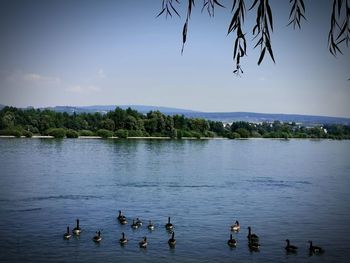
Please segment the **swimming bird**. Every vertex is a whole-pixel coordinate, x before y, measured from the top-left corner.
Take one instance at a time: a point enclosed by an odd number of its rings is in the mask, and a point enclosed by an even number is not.
[[[73,234],[78,235],[80,235],[81,231],[81,229],[79,224],[80,222],[78,218],[76,221],[76,227],[72,230],[73,232]]]
[[[142,226],[142,222],[138,217],[136,220],[136,224],[140,227]]]
[[[172,248],[174,248],[176,244],[176,241],[174,237],[175,233],[173,232],[172,231],[172,236],[171,237],[168,241],[169,246]]]
[[[168,222],[165,226],[166,229],[168,230],[172,230],[174,227],[172,223],[170,223],[170,217],[168,217]]]
[[[128,223],[126,219],[127,218],[122,218],[124,219],[119,220],[120,224],[125,225]]]
[[[69,226],[67,226],[67,230],[63,237],[65,238],[63,239],[69,239],[71,236],[69,229]]]
[[[125,234],[123,231],[122,236],[119,241],[121,245],[125,245],[128,241],[126,237],[125,238]]]
[[[124,225],[128,223],[125,216],[122,214],[121,210],[119,210],[119,214],[117,218],[118,219],[120,224]]]
[[[131,226],[134,230],[135,229],[139,228],[139,227],[138,223],[137,225],[134,219],[133,222]]]
[[[119,210],[119,214],[117,218],[119,221],[126,218],[125,217],[124,215],[123,215],[121,210]]]
[[[227,244],[231,247],[236,247],[237,242],[234,238],[233,240],[232,234],[230,234],[230,238],[227,242]]]
[[[140,248],[146,248],[148,244],[147,239],[145,236],[139,243]]]
[[[99,230],[97,233],[96,231],[96,235],[93,237],[93,241],[98,243],[99,242],[102,240],[101,233]]]
[[[231,231],[233,231],[238,232],[240,229],[240,225],[238,221],[237,221],[232,225],[231,226]]]
[[[324,249],[318,246],[313,246],[313,245],[312,241],[308,241],[310,244],[309,248],[309,252],[312,254],[320,254],[324,253]]]
[[[251,242],[257,242],[255,243],[259,242],[259,238],[256,234],[252,234],[251,232],[251,228],[249,225],[248,229],[249,233],[248,231],[248,235],[247,237],[250,243]]]
[[[248,246],[251,251],[258,251],[260,247],[260,245],[257,241],[253,241],[251,239],[248,243]]]
[[[151,221],[150,219],[148,226],[146,227],[150,230],[154,230],[155,226],[154,225]]]
[[[296,253],[298,248],[299,247],[293,246],[295,245],[290,245],[290,243],[289,239],[286,239],[287,244],[285,248],[287,252],[289,252]]]

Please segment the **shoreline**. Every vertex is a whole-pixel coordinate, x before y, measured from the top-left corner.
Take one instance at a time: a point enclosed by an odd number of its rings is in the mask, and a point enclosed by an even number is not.
[[[127,139],[136,140],[263,140],[267,139],[272,140],[279,140],[283,141],[296,140],[309,140],[316,141],[325,140],[338,141],[333,139],[327,138],[287,138],[289,139],[281,138],[262,138],[256,137],[231,139],[223,137],[199,137],[201,138],[191,137],[174,138],[168,137],[157,137],[153,136],[145,137],[133,137],[121,138],[113,136],[113,137],[104,138],[99,136],[80,136],[77,138],[56,138],[52,136],[46,135],[34,135],[31,137],[26,137],[24,136],[18,137],[11,135],[0,135],[0,139],[17,139],[15,138],[22,139],[26,139],[24,138],[31,139],[94,139],[123,140],[129,140]],[[345,140],[347,139],[343,139],[341,140]]]
[[[99,136],[80,136],[77,138],[70,138],[73,139],[125,139],[141,140],[148,139],[167,140],[172,140],[172,138],[170,137],[158,137],[154,136],[144,137],[133,137],[121,138],[113,136],[113,137],[104,138]],[[17,137],[13,135],[0,135],[0,138],[19,138],[38,139],[55,139],[55,137],[54,136],[44,135],[34,135],[31,137],[24,137],[26,136]],[[205,137],[198,138],[194,137],[183,137],[180,139],[188,140],[207,139],[215,139],[220,140],[222,139],[225,140],[229,138],[217,137],[213,138]],[[59,138],[62,139],[71,139],[69,138]],[[174,140],[179,140],[178,138],[174,138]]]

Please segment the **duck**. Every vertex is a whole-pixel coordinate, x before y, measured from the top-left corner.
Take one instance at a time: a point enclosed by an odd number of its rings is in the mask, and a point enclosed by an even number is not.
[[[154,230],[155,226],[154,225],[151,221],[150,219],[148,226],[146,227],[150,230]]]
[[[248,245],[249,249],[252,251],[258,251],[260,247],[260,243],[259,245],[258,241],[249,240]]]
[[[126,219],[127,218],[123,215],[121,210],[119,210],[119,214],[117,218],[119,221]]]
[[[69,229],[69,226],[67,226],[67,230],[65,234],[63,235],[64,239],[67,239],[68,240],[71,236]]]
[[[93,241],[98,243],[102,240],[101,233],[99,230],[97,233],[96,231],[96,235],[93,237]]]
[[[131,226],[134,230],[135,229],[139,228],[139,227],[138,223],[137,225],[134,219],[133,222]]]
[[[138,217],[136,220],[136,224],[140,227],[142,226],[142,222]]]
[[[125,234],[123,231],[122,236],[119,241],[121,245],[125,245],[128,241],[126,237],[125,238]]]
[[[287,244],[285,248],[287,252],[289,252],[296,253],[298,248],[299,247],[293,246],[295,245],[290,245],[290,240],[288,239],[286,239]]]
[[[128,223],[125,217],[119,220],[119,222],[120,224],[125,225]]]
[[[249,225],[248,229],[249,233],[248,231],[248,235],[247,237],[249,241],[249,242],[253,242],[257,243],[259,242],[259,238],[256,234],[252,234],[251,232],[251,228]]]
[[[174,237],[175,233],[173,232],[172,231],[172,236],[171,237],[168,241],[169,246],[172,248],[174,248],[176,244],[176,241]]]
[[[73,234],[78,235],[80,235],[81,231],[81,229],[79,224],[80,222],[78,218],[76,221],[76,227],[72,230]]]
[[[144,237],[143,238],[139,243],[139,247],[142,248],[146,248],[148,244],[147,239],[148,238]]]
[[[123,215],[121,210],[119,210],[119,214],[117,218],[118,219],[120,224],[124,225],[128,223],[125,216]]]
[[[228,246],[232,247],[236,247],[237,243],[238,242],[234,239],[233,238],[232,234],[230,234],[230,238],[227,242]]]
[[[170,231],[174,228],[173,224],[170,223],[170,217],[168,217],[168,222],[165,226],[166,229]]]
[[[237,221],[232,225],[231,226],[231,231],[233,231],[238,232],[240,229],[240,225],[238,221]]]
[[[309,252],[312,254],[320,254],[324,253],[324,249],[318,246],[313,246],[313,245],[312,241],[308,241],[310,244],[309,248]]]

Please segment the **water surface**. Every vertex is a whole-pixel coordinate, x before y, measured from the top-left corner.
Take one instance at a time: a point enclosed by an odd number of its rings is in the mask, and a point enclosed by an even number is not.
[[[350,161],[350,141],[304,140],[165,140],[94,140],[72,139],[59,140],[49,139],[0,139],[0,262],[95,262],[99,259],[103,262],[171,262],[347,262],[350,239]],[[151,219],[157,228],[150,233],[145,226],[137,230],[132,230],[129,225],[121,226],[116,219],[118,209],[122,209],[129,221],[139,216],[146,223]],[[67,225],[74,227],[76,217],[80,219],[83,231],[80,237],[64,241],[62,237]],[[250,252],[247,245],[247,229],[249,225],[260,238],[261,247],[260,252]],[[238,243],[236,249],[230,249],[226,243],[231,232],[229,226],[236,220],[240,220],[242,230],[234,235]],[[170,215],[175,228],[176,249],[169,249],[167,242],[170,236],[163,227]],[[308,239],[325,248],[327,252],[321,256],[308,256]],[[295,255],[286,254],[284,250],[286,237],[299,247],[299,252]],[[100,229],[104,240],[98,245],[91,241],[94,233]],[[149,245],[146,250],[140,249],[137,242],[144,236],[148,237]],[[118,241],[123,230],[129,239],[127,246],[121,247]]]

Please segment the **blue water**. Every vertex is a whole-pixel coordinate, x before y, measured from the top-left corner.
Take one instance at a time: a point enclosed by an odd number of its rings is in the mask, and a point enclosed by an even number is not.
[[[0,139],[0,262],[7,262],[121,262],[230,262],[347,262],[350,251],[350,141],[304,140],[157,140],[9,139]],[[260,237],[260,252],[250,252],[247,245],[247,226]],[[62,239],[67,225],[73,228],[78,217],[83,231],[80,238]],[[164,228],[168,215],[175,226],[176,249],[170,249],[166,241],[171,237]],[[226,244],[230,234],[230,226],[237,219],[241,224],[241,231],[233,234],[238,246],[232,250]],[[308,256],[308,239],[327,250],[323,255]],[[284,249],[286,237],[299,248],[298,254],[286,254]],[[116,219],[119,208],[123,211],[130,224],[121,226]],[[146,223],[138,230],[131,230],[130,223],[137,216]],[[97,230],[101,230],[103,239],[99,245],[91,240]],[[124,248],[118,242],[123,230],[130,241]],[[138,242],[146,235],[149,242],[147,249],[139,249]],[[151,233],[145,226],[151,218],[157,228]]]

